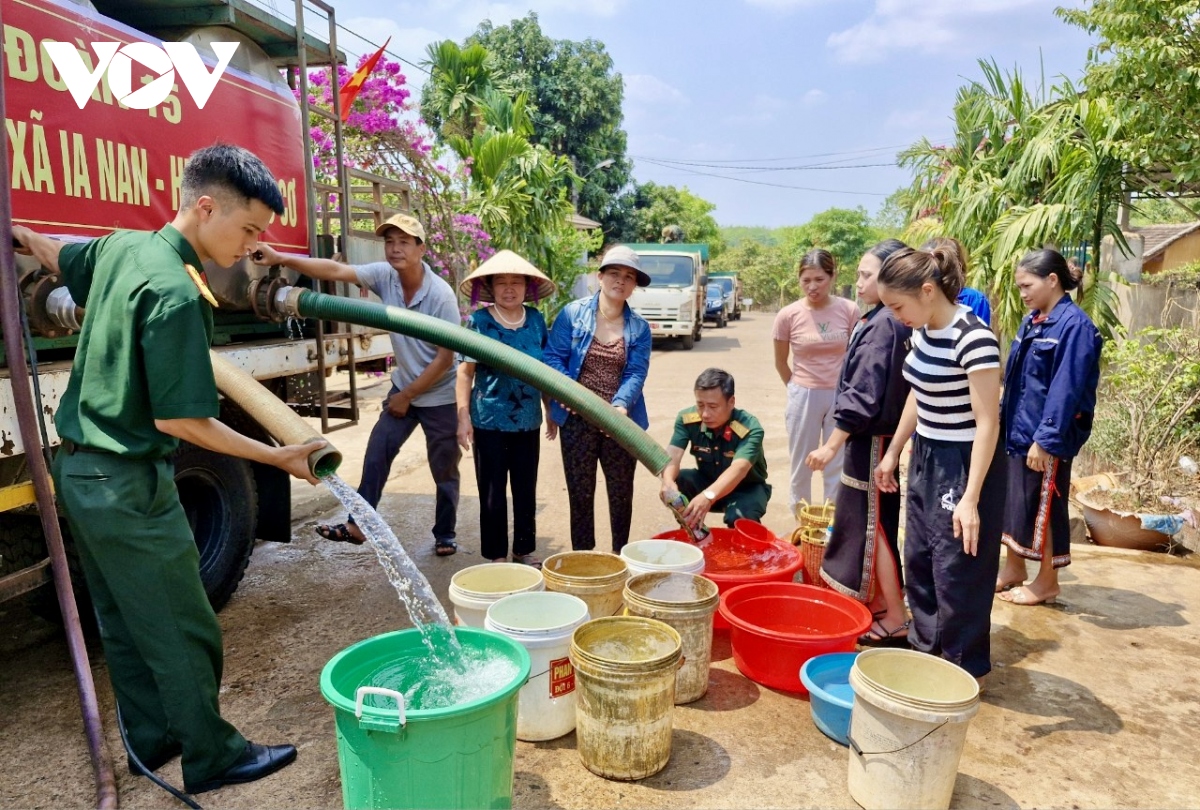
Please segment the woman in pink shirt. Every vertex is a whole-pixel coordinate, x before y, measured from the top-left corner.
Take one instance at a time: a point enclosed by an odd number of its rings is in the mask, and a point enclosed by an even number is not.
[[[798,268],[802,298],[780,310],[774,322],[775,366],[788,391],[785,421],[789,439],[790,467],[790,501],[793,512],[801,501],[810,502],[812,473],[805,463],[806,456],[828,439],[835,426],[833,420],[836,389],[849,338],[861,315],[855,302],[830,294],[837,268],[833,256],[824,249],[812,249],[801,260]],[[842,469],[842,453],[840,449],[823,470],[824,498],[835,502]]]

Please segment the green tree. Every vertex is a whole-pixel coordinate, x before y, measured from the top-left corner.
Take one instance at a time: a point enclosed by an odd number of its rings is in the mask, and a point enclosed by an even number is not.
[[[1091,50],[1083,82],[1090,97],[1106,99],[1124,125],[1116,136],[1116,148],[1137,177],[1134,186],[1163,187],[1200,180],[1200,158],[1195,123],[1200,117],[1200,3],[1195,0],[1093,0],[1081,9],[1057,9],[1058,16],[1100,39]]]
[[[480,130],[483,124],[481,112],[498,86],[497,72],[487,50],[478,44],[462,48],[450,39],[428,45],[427,53],[429,58],[423,64],[430,70],[430,78],[422,90],[421,111],[425,121],[444,139],[454,136],[470,138]]]
[[[745,241],[737,246],[726,250],[710,262],[711,272],[726,271],[737,272],[742,283],[744,296],[751,298],[759,305],[780,307],[798,297],[798,279],[794,262],[783,245],[765,245],[757,241]]]
[[[691,193],[687,187],[680,188],[648,182],[637,186],[634,195],[634,231],[625,241],[652,242],[660,241],[663,228],[672,225],[679,225],[684,231],[684,242],[708,243],[711,258],[719,255],[723,247],[719,226],[711,215],[716,205]]]
[[[1130,220],[1132,225],[1139,226],[1158,224],[1179,224],[1193,222],[1200,218],[1200,214],[1195,211],[1195,201],[1169,195],[1165,197],[1135,197],[1130,201],[1131,215]]]
[[[525,92],[529,99],[533,142],[570,159],[582,180],[578,187],[579,212],[604,224],[605,231],[615,234],[628,225],[629,209],[617,200],[631,179],[632,165],[626,157],[626,134],[622,127],[623,81],[603,43],[590,38],[582,42],[549,39],[542,31],[536,13],[531,12],[525,17],[499,27],[485,20],[467,40],[468,45],[482,45],[490,55],[498,74],[516,91]],[[593,171],[594,166],[610,158],[614,162],[605,168]]]
[[[878,233],[871,223],[867,210],[861,206],[853,209],[832,208],[817,214],[807,223],[794,230],[787,238],[786,244],[795,258],[794,265],[798,271],[798,260],[808,249],[821,248],[829,251],[837,261],[838,272],[835,284],[839,289],[846,284],[852,284],[859,260],[866,251],[878,241]]]
[[[937,234],[958,238],[973,256],[967,282],[989,293],[993,302],[993,325],[1003,335],[1013,335],[1025,311],[1015,287],[1015,264],[1025,251],[1052,243],[1068,249],[1088,245],[1093,257],[1081,288],[1080,303],[1107,337],[1116,329],[1115,292],[1101,281],[1094,258],[1102,237],[1108,235],[1125,245],[1115,214],[1123,193],[1123,166],[1117,144],[1122,122],[1107,99],[1085,96],[1066,79],[1044,97],[1031,94],[1017,70],[1006,75],[992,62],[980,61],[985,78],[960,88],[954,109],[955,133],[952,144],[934,145],[924,139],[900,154],[900,164],[914,170],[909,227],[904,236],[913,245]]]

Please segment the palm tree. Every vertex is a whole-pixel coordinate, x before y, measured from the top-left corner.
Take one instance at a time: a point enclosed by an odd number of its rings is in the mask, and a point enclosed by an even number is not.
[[[443,137],[457,136],[469,138],[483,127],[483,109],[486,105],[489,94],[497,90],[498,78],[491,58],[483,45],[475,44],[463,48],[450,39],[437,43],[431,43],[427,49],[428,59],[421,65],[429,69],[430,77],[422,98],[422,113],[429,124],[439,131]]]
[[[1025,311],[1015,287],[1016,263],[1024,252],[1047,245],[1091,245],[1095,257],[1101,238],[1107,234],[1124,244],[1116,219],[1116,208],[1122,193],[1122,164],[1114,144],[1119,122],[1109,104],[1080,93],[1068,80],[1051,90],[1048,98],[1030,92],[1018,71],[1003,73],[994,62],[979,62],[985,78],[960,88],[955,106],[955,137],[952,146],[934,146],[924,139],[900,154],[900,163],[914,170],[912,224],[904,236],[914,243],[936,234],[955,237],[973,252],[968,282],[988,292],[993,300],[993,325],[1002,336],[1013,335]],[[1116,329],[1115,293],[1101,281],[1093,258],[1079,301],[1107,337]]]

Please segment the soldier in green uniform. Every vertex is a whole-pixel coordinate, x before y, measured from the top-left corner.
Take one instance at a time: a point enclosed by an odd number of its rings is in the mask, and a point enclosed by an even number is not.
[[[198,551],[174,483],[171,456],[181,439],[216,452],[271,464],[314,484],[305,459],[319,445],[269,446],[239,434],[218,421],[218,397],[209,356],[214,302],[200,269],[206,259],[228,267],[254,249],[273,212],[283,213],[283,201],[273,176],[259,158],[240,147],[217,145],[192,154],[183,173],[179,213],[158,232],[119,231],[89,242],[64,244],[15,225],[14,238],[47,268],[61,273],[74,301],[87,310],[68,386],[55,419],[62,442],[52,464],[57,493],[68,519],[95,608],[110,677],[134,753],[153,771],[181,753],[185,789],[192,794],[258,779],[290,763],[297,753],[291,745],[266,746],[250,743],[219,713],[218,697],[222,668],[222,634],[200,580]]]
[[[758,420],[746,411],[735,407],[734,378],[722,369],[710,368],[700,374],[695,383],[695,406],[683,410],[677,415],[669,448],[670,460],[662,474],[662,491],[664,499],[668,499],[676,489],[691,499],[682,516],[693,526],[700,526],[711,509],[723,510],[726,525],[731,526],[739,517],[759,521],[766,511],[772,488],[766,482],[767,468],[763,447],[764,432]],[[697,469],[681,470],[681,463],[689,445],[697,463]]]

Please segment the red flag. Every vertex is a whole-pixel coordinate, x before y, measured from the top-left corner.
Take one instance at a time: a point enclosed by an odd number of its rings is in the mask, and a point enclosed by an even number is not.
[[[390,36],[381,47],[359,67],[339,91],[342,122],[346,121],[353,103],[376,64],[383,54],[390,40]]]

